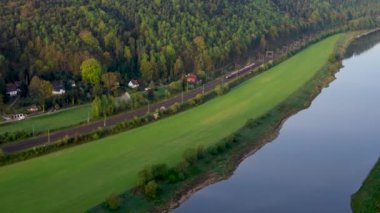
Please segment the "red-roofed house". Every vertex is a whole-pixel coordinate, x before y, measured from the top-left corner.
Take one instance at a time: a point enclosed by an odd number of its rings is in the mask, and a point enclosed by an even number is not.
[[[197,81],[197,76],[195,74],[191,73],[190,73],[185,76],[187,84],[188,83],[196,83]]]

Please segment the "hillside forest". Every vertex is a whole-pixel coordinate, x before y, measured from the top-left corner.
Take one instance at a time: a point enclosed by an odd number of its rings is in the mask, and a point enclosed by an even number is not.
[[[204,75],[232,64],[240,64],[247,55],[296,38],[308,33],[343,27],[354,29],[370,27],[377,24],[380,5],[379,0],[1,0],[0,5],[0,83],[1,99],[6,97],[5,90],[6,84],[18,81],[22,84],[21,96],[26,97],[34,94],[28,91],[30,84],[44,85],[44,81],[64,81],[66,86],[69,80],[83,82],[90,87],[98,85],[107,86],[107,80],[118,79],[122,84],[136,78],[144,85],[154,84],[158,85],[166,84],[179,79],[186,73],[194,73]],[[96,70],[95,76],[84,76],[81,70]]]

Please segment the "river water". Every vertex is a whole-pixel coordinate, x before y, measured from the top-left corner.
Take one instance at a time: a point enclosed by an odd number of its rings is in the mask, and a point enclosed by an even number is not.
[[[337,79],[314,100],[310,108],[304,110],[287,120],[280,132],[279,137],[242,162],[230,178],[207,187],[194,194],[190,199],[173,212],[179,213],[228,212],[282,212],[305,212],[310,213],[317,212],[330,213],[351,212],[350,203],[350,196],[357,191],[380,155],[380,33],[375,33],[357,41],[350,46],[347,56],[343,63],[344,67],[336,74]]]

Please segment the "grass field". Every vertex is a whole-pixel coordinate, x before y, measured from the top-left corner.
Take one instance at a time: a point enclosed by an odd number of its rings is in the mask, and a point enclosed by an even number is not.
[[[43,132],[56,129],[67,127],[83,122],[87,121],[88,117],[88,113],[90,110],[91,105],[86,105],[76,108],[68,109],[63,111],[49,114],[39,115],[41,116],[32,117],[28,119],[16,122],[5,124],[0,125],[0,134],[7,132],[12,132],[23,131],[32,132],[34,127],[35,132]]]
[[[297,55],[264,73],[243,83],[224,96],[213,99],[205,104],[179,114],[139,128],[90,143],[65,150],[34,159],[0,168],[0,205],[3,212],[82,212],[88,208],[101,202],[112,193],[120,193],[137,184],[137,173],[146,165],[161,163],[173,165],[180,160],[185,149],[202,144],[206,146],[212,144],[236,131],[250,118],[255,118],[265,113],[283,101],[310,80],[314,75],[326,62],[340,35],[336,35],[311,46]]]
[[[379,160],[369,175],[366,179],[359,191],[353,195],[352,202],[352,208],[355,213],[376,213],[380,212],[380,158]]]

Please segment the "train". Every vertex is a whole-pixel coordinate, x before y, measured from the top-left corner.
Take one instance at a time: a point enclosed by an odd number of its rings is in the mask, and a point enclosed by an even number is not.
[[[225,76],[225,79],[230,79],[238,76],[239,75],[243,74],[247,72],[257,64],[253,63],[249,65],[238,70],[234,71],[230,73]]]

